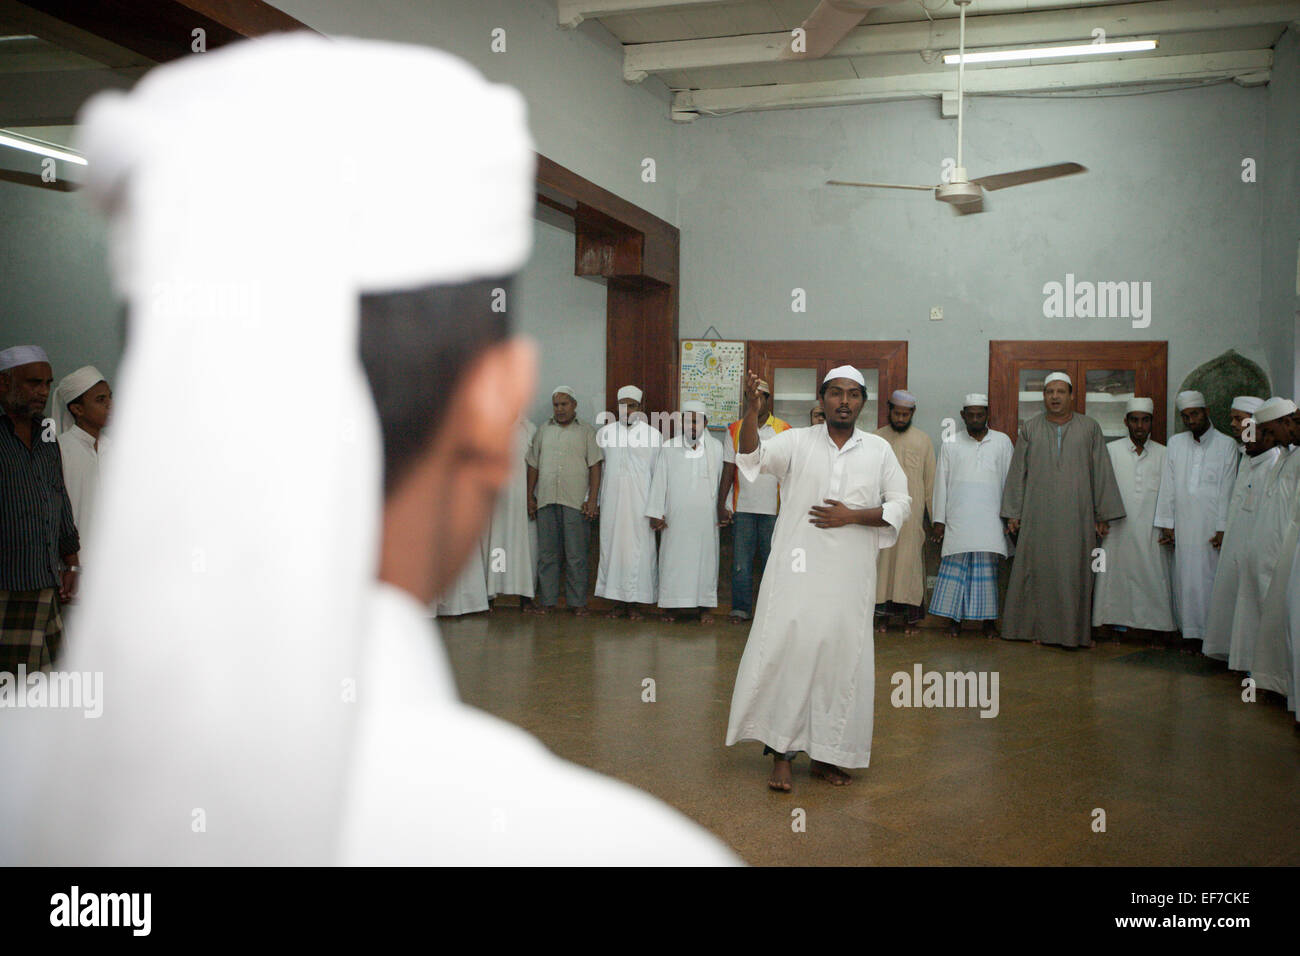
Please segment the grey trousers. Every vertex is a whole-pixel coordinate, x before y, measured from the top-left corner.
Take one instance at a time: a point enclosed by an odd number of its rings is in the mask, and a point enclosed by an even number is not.
[[[538,555],[538,598],[541,605],[551,608],[557,604],[559,593],[561,557],[563,551],[565,586],[565,600],[568,607],[583,607],[587,604],[588,557],[591,529],[590,524],[579,510],[558,504],[551,504],[537,509]]]

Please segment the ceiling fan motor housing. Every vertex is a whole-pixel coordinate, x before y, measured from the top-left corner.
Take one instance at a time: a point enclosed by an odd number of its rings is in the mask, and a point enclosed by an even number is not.
[[[949,181],[936,187],[934,196],[937,200],[953,204],[964,204],[978,201],[982,195],[982,191],[979,185],[968,181],[965,167],[955,167]]]

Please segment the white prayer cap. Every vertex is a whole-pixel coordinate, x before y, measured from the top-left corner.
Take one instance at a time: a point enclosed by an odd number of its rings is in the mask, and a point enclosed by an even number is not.
[[[1241,411],[1250,414],[1256,411],[1263,404],[1264,399],[1252,396],[1238,396],[1233,399],[1231,410]]]
[[[25,833],[34,862],[321,865],[335,863],[360,728],[357,705],[340,703],[340,687],[381,694],[384,679],[362,657],[384,593],[377,580],[383,496],[380,426],[358,351],[360,294],[485,279],[516,272],[527,259],[535,199],[534,158],[519,94],[488,83],[458,58],[423,47],[297,34],[272,35],[155,67],[130,91],[100,93],[80,115],[81,145],[89,159],[85,191],[110,213],[110,271],[131,306],[131,324],[115,400],[114,454],[102,462],[95,533],[85,552],[77,639],[64,650],[67,669],[102,674],[112,697],[97,720],[70,710],[45,712],[28,741],[0,734],[0,816],[32,820],[37,806],[50,809],[49,827],[36,823]],[[278,428],[234,427],[233,423],[300,403],[301,377],[266,375],[261,365],[312,369],[313,379],[332,383],[315,402],[310,454]],[[347,118],[362,116],[368,129],[399,130],[403,154],[419,175],[394,174],[371,138],[348,133]],[[177,840],[164,820],[178,806],[200,806],[222,825],[202,840]],[[158,401],[184,393],[186,426],[159,434]],[[229,646],[233,634],[257,649],[257,680]],[[10,774],[24,755],[37,763]]]
[[[1044,379],[1044,390],[1048,384],[1058,381],[1063,381],[1072,388],[1072,380],[1068,374],[1061,372],[1052,372]]]
[[[1279,419],[1292,414],[1297,411],[1297,403],[1282,397],[1275,396],[1262,403],[1253,416],[1256,422],[1260,424]]]
[[[1206,403],[1205,398],[1201,392],[1193,390],[1189,390],[1178,393],[1175,403],[1177,412],[1190,408],[1206,408]]]
[[[45,351],[40,346],[30,345],[19,345],[0,351],[0,372],[23,365],[42,362],[49,365],[49,358]]]
[[[619,389],[617,393],[617,400],[621,401],[626,398],[630,398],[633,401],[640,403],[642,399],[643,394],[642,390],[634,386],[628,385]]]
[[[113,91],[98,95],[83,109],[79,145],[99,172],[87,179],[87,192],[111,213],[120,206],[128,180],[132,194],[129,208],[114,217],[111,252],[116,280],[126,293],[143,294],[142,280],[158,278],[138,246],[176,213],[158,215],[152,205],[164,197],[215,233],[234,228],[233,218],[258,211],[266,225],[258,242],[234,232],[222,236],[244,250],[227,250],[221,260],[243,265],[292,239],[303,244],[302,258],[317,257],[317,274],[342,287],[373,293],[511,275],[524,265],[531,250],[536,160],[526,122],[526,103],[515,89],[488,82],[466,62],[432,48],[295,32],[172,62],[165,74],[151,71],[128,93]],[[346,129],[344,117],[364,117],[366,130],[400,130],[400,151],[420,175],[375,166],[387,162],[373,138]],[[436,113],[413,123],[411,98],[393,93],[413,89],[436,91]],[[216,209],[214,183],[233,201],[227,210]],[[380,76],[384,85],[355,82],[359,76]],[[292,205],[303,219],[282,218]],[[296,188],[284,188],[290,175]]]
[[[571,387],[566,385],[561,385],[552,389],[551,393],[552,397],[556,394],[564,394],[570,397],[576,405],[578,400],[575,390]]]
[[[86,365],[61,379],[56,387],[55,394],[55,412],[59,433],[66,431],[74,426],[75,420],[67,406],[101,381],[106,381],[105,376],[94,366]]]
[[[963,407],[968,407],[977,406],[988,407],[989,403],[987,395],[982,393],[970,393],[965,396]]]
[[[1134,413],[1143,413],[1154,414],[1154,403],[1151,398],[1135,397],[1127,401],[1125,409],[1125,414]]]
[[[917,404],[917,400],[913,394],[903,389],[897,389],[891,395],[889,402],[897,407],[911,408],[915,408]]]
[[[853,381],[857,383],[865,389],[865,381],[861,373],[857,368],[847,365],[843,365],[831,369],[824,378],[823,384],[837,378],[845,378]]]
[[[681,411],[684,413],[693,412],[698,414],[707,418],[708,414],[707,407],[703,402],[693,400],[683,403]]]

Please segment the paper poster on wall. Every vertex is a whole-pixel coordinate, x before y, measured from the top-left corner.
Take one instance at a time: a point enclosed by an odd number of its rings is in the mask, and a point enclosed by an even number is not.
[[[722,428],[741,417],[741,402],[745,369],[746,345],[744,341],[698,340],[682,339],[680,353],[680,397],[682,402],[695,400],[703,402],[708,410],[710,428]]]

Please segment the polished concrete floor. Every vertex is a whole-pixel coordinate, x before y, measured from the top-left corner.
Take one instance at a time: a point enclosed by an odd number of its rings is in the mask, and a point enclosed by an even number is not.
[[[489,613],[439,620],[464,700],[529,730],[560,756],[646,789],[712,830],[752,864],[845,865],[1009,864],[1014,865],[1300,865],[1300,734],[1277,700],[1243,704],[1237,677],[1205,658],[1133,644],[1100,644],[1092,650],[1069,651],[925,629],[919,635],[877,634],[875,726],[871,766],[842,789],[809,778],[806,755],[796,762],[793,794],[774,794],[764,786],[770,763],[757,744],[723,745],[732,688],[748,627],[726,624],[638,622],[557,613],[539,618],[505,606]],[[920,662],[926,671],[998,671],[1000,714],[990,720],[974,710],[893,708],[890,677]],[[656,702],[642,702],[643,679],[655,680]],[[793,809],[805,810],[806,832],[792,832]],[[1093,832],[1096,808],[1105,811],[1105,832]]]

